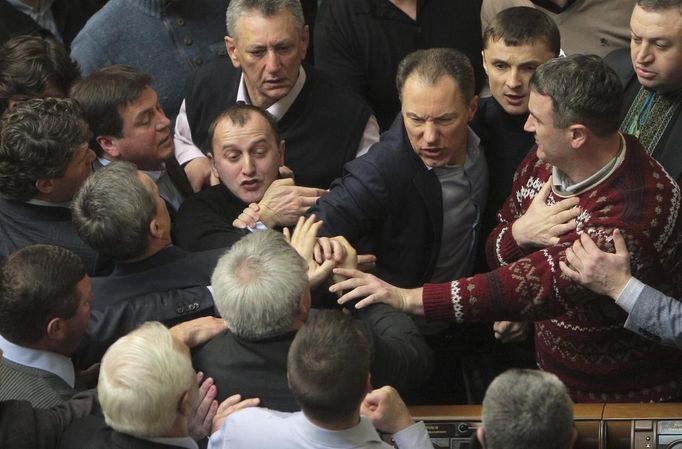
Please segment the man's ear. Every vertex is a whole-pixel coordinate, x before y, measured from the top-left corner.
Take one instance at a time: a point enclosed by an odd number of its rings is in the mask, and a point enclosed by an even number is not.
[[[54,187],[54,184],[51,177],[47,179],[39,179],[35,181],[35,186],[39,193],[44,194],[49,194],[53,191]]]
[[[483,50],[481,51],[483,63],[484,72],[485,70],[486,75],[488,75],[488,70],[486,61],[486,57],[485,50]]]
[[[191,397],[188,390],[182,394],[178,403],[178,413],[182,416],[190,416],[192,408]]]
[[[575,150],[577,150],[584,146],[588,138],[589,131],[584,125],[580,124],[576,124],[569,126],[568,130],[570,143],[571,147]]]
[[[220,177],[217,170],[216,165],[215,159],[212,153],[208,153],[207,156],[210,162],[212,175],[216,178],[220,179]]]
[[[483,449],[486,449],[485,436],[485,431],[482,427],[478,427],[476,432],[476,436],[480,444]]]
[[[114,137],[110,136],[97,136],[95,140],[99,145],[103,151],[110,159],[115,160],[120,157],[120,152],[117,145]]]
[[[46,327],[46,333],[47,337],[51,340],[60,340],[64,338],[66,329],[65,328],[65,324],[63,318],[55,317],[50,319]]]
[[[278,145],[279,157],[279,166],[283,166],[284,164],[285,145],[285,141],[283,138]]]
[[[478,105],[479,101],[479,97],[476,95],[474,95],[469,104],[467,110],[467,122],[470,122],[474,117],[477,110]]]
[[[149,226],[149,230],[150,236],[156,239],[160,239],[164,237],[164,230],[157,219],[153,218],[150,223]]]
[[[241,64],[240,64],[238,51],[235,39],[229,36],[224,36],[224,40],[227,52],[232,64],[235,68],[240,68]]]

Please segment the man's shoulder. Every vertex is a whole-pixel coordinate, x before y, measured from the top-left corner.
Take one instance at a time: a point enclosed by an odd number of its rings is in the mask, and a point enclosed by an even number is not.
[[[27,366],[5,359],[0,366],[0,371],[3,380],[0,384],[0,400],[10,400],[15,399],[28,401],[35,407],[45,408],[58,405],[73,395],[76,391],[55,374],[41,369]]]
[[[236,447],[249,448],[258,448],[265,447],[277,440],[277,447],[281,449],[308,447],[305,441],[298,440],[298,434],[294,439],[294,431],[297,421],[304,419],[301,412],[292,413],[284,412],[258,407],[251,407],[237,411],[226,418],[221,429],[212,435],[209,444],[210,448]]]
[[[55,207],[30,204],[25,202],[0,198],[0,220],[19,221],[18,218],[39,221],[71,221],[71,212],[69,208],[65,207]]]

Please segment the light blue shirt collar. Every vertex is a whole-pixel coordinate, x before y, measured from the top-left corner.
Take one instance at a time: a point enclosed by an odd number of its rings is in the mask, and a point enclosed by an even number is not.
[[[59,377],[73,389],[75,385],[75,373],[72,361],[69,357],[50,351],[33,349],[17,345],[0,336],[0,348],[3,350],[5,358],[15,363],[49,372]]]

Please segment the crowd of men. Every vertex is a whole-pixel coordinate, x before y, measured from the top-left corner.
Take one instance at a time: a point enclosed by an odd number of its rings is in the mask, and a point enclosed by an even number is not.
[[[0,7],[19,17],[0,37],[0,177],[0,363],[0,446],[12,448],[197,448],[197,440],[214,449],[253,447],[389,447],[376,431],[390,434],[397,448],[432,448],[424,423],[414,423],[405,403],[446,403],[483,400],[482,426],[475,435],[484,449],[573,447],[572,402],[641,402],[682,400],[682,220],[681,208],[682,142],[682,0],[632,0],[597,24],[593,18],[612,1],[471,1],[323,0],[313,21],[317,3],[296,0],[100,1],[81,6],[77,17],[57,1],[0,0]],[[521,341],[539,369],[528,370],[512,351],[483,383],[480,399],[468,381],[471,354],[495,357]],[[468,330],[486,337],[465,350]]]

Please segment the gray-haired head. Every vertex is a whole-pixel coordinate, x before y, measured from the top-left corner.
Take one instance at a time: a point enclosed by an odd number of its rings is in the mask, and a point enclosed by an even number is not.
[[[291,14],[296,24],[297,29],[302,32],[305,25],[305,21],[301,4],[299,0],[231,0],[226,11],[226,20],[227,34],[233,38],[237,39],[237,22],[241,16],[257,13],[264,17],[269,17],[286,10]]]
[[[80,237],[100,254],[115,261],[131,260],[144,255],[148,248],[149,227],[157,212],[155,199],[152,192],[145,187],[138,177],[138,170],[131,162],[115,161],[103,168],[94,172],[85,183],[72,202],[72,217]]]
[[[398,66],[396,78],[396,85],[401,101],[403,88],[408,77],[414,74],[424,81],[434,85],[444,75],[450,76],[456,83],[463,97],[466,105],[470,103],[475,93],[475,81],[473,68],[468,57],[459,51],[448,48],[431,48],[433,49],[418,50],[405,56]]]
[[[512,369],[496,377],[486,391],[482,407],[482,424],[485,435],[485,445],[487,449],[569,449],[574,438],[573,427],[573,404],[564,385],[555,375],[537,370]]]
[[[286,241],[280,233],[273,231],[254,232],[240,240],[218,261],[212,277],[215,304],[222,317],[228,322],[230,330],[235,334],[246,339],[257,340],[283,334],[290,330],[300,310],[301,298],[307,286],[308,280],[305,262],[300,256]]]
[[[555,58],[538,67],[530,82],[531,90],[551,98],[553,107],[555,128],[562,129],[574,124],[583,124],[599,137],[607,137],[617,131],[620,124],[619,116],[622,104],[622,85],[616,73],[597,56],[576,54],[563,58]]]

